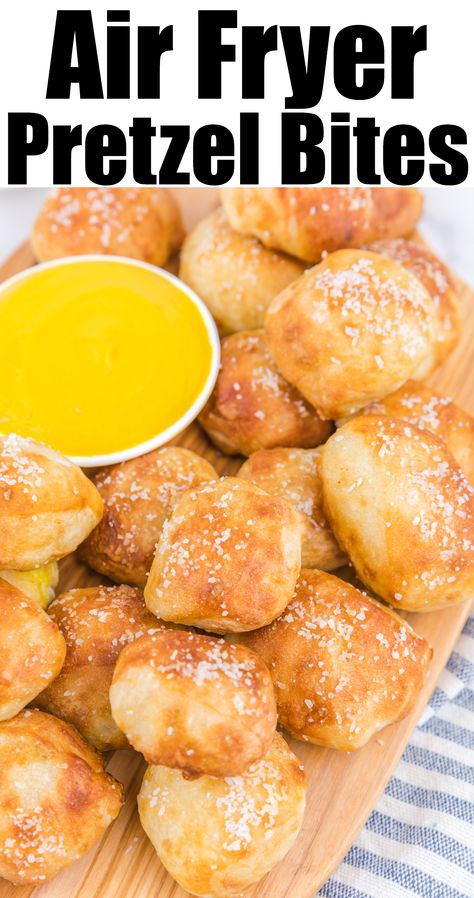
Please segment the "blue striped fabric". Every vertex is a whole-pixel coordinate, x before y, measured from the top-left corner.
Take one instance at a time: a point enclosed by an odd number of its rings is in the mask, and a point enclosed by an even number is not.
[[[414,898],[474,898],[474,615],[468,621],[427,708],[384,794],[359,837],[340,866],[318,894],[318,898]]]

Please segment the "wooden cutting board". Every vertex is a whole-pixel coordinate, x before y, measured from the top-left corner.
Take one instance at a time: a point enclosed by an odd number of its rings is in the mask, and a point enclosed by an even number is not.
[[[292,747],[305,766],[308,780],[308,800],[303,828],[293,849],[271,874],[247,894],[253,898],[312,898],[344,857],[380,796],[445,665],[469,612],[467,604],[429,614],[406,614],[407,618],[417,631],[428,639],[434,650],[431,674],[414,712],[409,718],[384,730],[364,748],[352,754],[333,751],[290,740]],[[0,898],[121,898],[183,898],[187,895],[166,873],[140,826],[135,801],[145,767],[142,757],[131,751],[122,751],[111,757],[107,769],[125,785],[127,800],[122,812],[100,841],[81,860],[55,877],[51,882],[37,887],[13,886],[0,879]],[[442,392],[450,395],[474,415],[474,292],[460,283],[464,321],[463,343],[431,381]],[[220,473],[235,473],[242,460],[227,458],[213,449],[196,424],[191,426],[176,442],[208,458]],[[184,188],[174,191],[182,207],[187,228],[217,205],[213,190]],[[103,581],[71,557],[62,561],[60,588],[91,585]],[[34,263],[29,245],[25,243],[0,270],[0,281]]]

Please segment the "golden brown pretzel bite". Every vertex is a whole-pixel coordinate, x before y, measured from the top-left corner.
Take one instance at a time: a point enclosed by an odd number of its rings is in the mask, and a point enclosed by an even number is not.
[[[31,237],[32,248],[36,259],[41,262],[68,256],[95,254],[110,254],[128,257],[157,265],[164,265],[170,256],[178,250],[184,234],[178,206],[170,190],[164,188],[150,187],[141,188],[99,187],[78,188],[62,187],[53,189],[48,195],[34,225]]]
[[[444,443],[427,430],[420,430],[400,420],[386,416],[367,415],[355,417],[333,435],[323,449],[321,463],[324,508],[338,541],[348,554],[360,579],[375,593],[396,607],[416,611],[429,611],[463,601],[471,597],[474,589],[474,535],[473,492],[460,468]]]
[[[127,739],[112,718],[109,699],[109,690],[116,662],[123,648],[147,632],[154,632],[163,624],[147,610],[140,590],[126,586],[104,587],[100,586],[68,590],[56,598],[49,608],[49,613],[66,640],[67,652],[64,665],[59,675],[33,702],[35,706],[73,724],[85,739],[102,752],[128,747]]]
[[[56,625],[34,599],[30,598],[3,579],[0,579],[0,720],[11,718],[31,701],[59,674],[66,655],[66,645],[64,639]]]
[[[302,555],[302,567],[331,570],[345,564],[347,560],[345,555],[338,545],[331,531],[322,507],[322,490],[319,466],[321,447],[314,449],[290,449],[282,448],[266,450],[262,449],[252,454],[239,470],[237,476],[247,480],[269,493],[284,499],[292,504],[300,516],[303,528]]]
[[[260,759],[270,747],[276,727],[276,710],[273,686],[269,672],[260,658],[244,646],[231,646],[221,639],[177,630],[164,629],[151,635],[144,636],[123,650],[117,663],[110,692],[112,711],[115,720],[135,748],[142,753],[148,762],[181,769],[194,775],[235,776],[243,773],[250,764]]]
[[[38,710],[25,710],[10,720],[0,723],[0,876],[16,884],[41,883],[83,856],[117,816],[123,803],[122,785],[105,772],[102,757],[80,737],[74,727]]]
[[[202,485],[181,495],[163,529],[145,591],[145,600],[150,610],[165,620],[195,626],[218,633],[253,629],[270,622],[281,612],[291,598],[301,563],[301,523],[295,510],[284,500],[267,494],[252,484],[233,477],[225,477],[217,481]]]
[[[102,500],[94,485],[74,463],[44,444],[12,434],[0,436],[0,569],[28,571],[58,559],[74,551],[101,518],[103,510]]]
[[[268,249],[255,238],[241,235],[230,227],[223,210],[219,208],[202,220],[186,238],[181,251],[179,275],[205,302],[215,319],[222,335],[263,327],[265,313],[270,301],[293,280],[303,273],[304,265],[299,261]]]
[[[215,445],[225,453],[248,455],[261,448],[290,447],[310,448],[324,442],[332,431],[332,424],[321,420],[314,408],[304,399],[300,392],[289,384],[279,372],[269,352],[263,330],[255,330],[232,335],[223,340],[221,346],[221,368],[213,393],[199,417],[199,422]]]
[[[409,380],[397,391],[369,405],[358,414],[385,415],[401,419],[407,423],[423,430],[431,431],[445,443],[466,476],[467,480],[474,486],[474,419],[451,399],[441,395],[425,384],[417,381]]]
[[[364,745],[375,732],[409,714],[425,679],[432,652],[427,642],[396,614],[337,577],[315,570],[302,570],[293,599],[282,615],[269,626],[235,638],[252,648],[268,664],[275,687],[279,722],[296,738],[332,748],[351,751]]]
[[[241,776],[220,778],[204,776],[191,780],[184,778],[181,772],[162,766],[148,767],[138,798],[140,820],[163,865],[185,890],[204,898],[230,898],[242,895],[242,891],[265,875],[284,857],[295,841],[303,819],[305,803],[305,777],[301,766],[281,735],[276,733],[271,747],[263,758],[253,764]]]
[[[326,257],[324,261],[308,271],[271,302],[266,316],[265,333],[270,351],[280,371],[305,397],[325,420],[351,414],[375,399],[381,398],[404,383],[429,356],[436,339],[436,316],[433,300],[416,276],[397,263],[379,254],[358,250],[341,250]]]
[[[425,377],[450,354],[459,342],[461,334],[461,325],[459,303],[455,281],[449,270],[431,250],[413,241],[400,238],[389,240],[382,240],[369,245],[367,249],[389,257],[413,273],[421,282],[433,299],[436,311],[437,325],[436,341],[431,354],[415,373],[415,377]]]
[[[285,252],[309,262],[319,262],[324,251],[331,252],[343,248],[357,248],[366,243],[381,239],[407,235],[413,230],[422,212],[423,200],[419,191],[413,188],[353,188],[283,187],[251,188],[225,188],[221,190],[222,204],[232,227],[239,232],[257,237],[268,247]]]
[[[218,475],[210,463],[188,449],[170,446],[158,449],[142,456],[105,469],[97,475],[94,482],[104,502],[104,516],[81,547],[80,555],[92,568],[118,582],[144,587],[152,563],[155,547],[172,503],[178,493],[202,482],[217,479]]]

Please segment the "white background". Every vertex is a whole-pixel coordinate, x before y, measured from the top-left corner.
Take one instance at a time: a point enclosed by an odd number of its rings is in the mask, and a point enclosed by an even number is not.
[[[127,131],[133,116],[151,116],[157,124],[190,124],[192,129],[213,121],[229,126],[236,134],[239,110],[261,111],[261,183],[275,184],[280,182],[279,125],[285,96],[291,92],[283,49],[268,55],[266,66],[267,95],[264,101],[241,101],[240,29],[224,31],[225,42],[236,40],[237,62],[224,64],[224,99],[220,101],[197,101],[197,8],[239,8],[239,25],[301,24],[304,40],[309,25],[331,25],[331,42],[340,27],[359,23],[375,26],[385,38],[387,65],[386,84],[377,99],[352,103],[338,95],[333,84],[330,45],[323,100],[314,110],[329,122],[330,111],[350,111],[352,121],[359,115],[374,115],[383,132],[391,125],[403,122],[417,125],[427,135],[434,125],[447,122],[463,125],[470,138],[474,132],[474,106],[471,95],[474,78],[474,55],[472,51],[472,4],[464,0],[452,0],[449,4],[435,0],[394,0],[390,3],[377,0],[331,0],[330,4],[295,0],[225,0],[179,0],[156,2],[145,0],[18,0],[1,4],[0,21],[0,184],[6,184],[6,119],[8,111],[36,111],[46,115],[50,123],[83,124],[85,129],[97,123],[111,122]],[[103,73],[105,68],[106,9],[131,9],[131,28],[139,24],[174,25],[174,50],[163,56],[161,101],[79,100],[76,87],[70,100],[45,100],[45,96],[56,10],[67,7],[92,9],[96,36]],[[428,50],[416,56],[415,100],[389,100],[390,26],[428,24]],[[51,153],[32,161],[28,183],[35,186],[52,183]],[[79,147],[74,150],[73,183],[85,184],[83,149]],[[160,162],[167,144],[158,142],[156,164]],[[471,169],[470,184],[474,185],[474,157],[470,148]],[[137,67],[132,40],[132,72]],[[186,168],[192,167],[189,152],[184,161]],[[129,167],[126,183],[131,183],[131,171]]]

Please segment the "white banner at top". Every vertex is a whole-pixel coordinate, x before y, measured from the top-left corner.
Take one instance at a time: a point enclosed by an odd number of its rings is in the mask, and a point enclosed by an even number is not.
[[[294,2],[218,2],[122,0],[76,0],[72,2],[19,0],[2,5],[0,29],[0,186],[71,184],[256,184],[417,184],[421,185],[474,184],[472,87],[474,79],[470,4],[455,0],[448,6],[436,0],[400,0],[392,5],[375,0],[336,0],[329,4]]]

